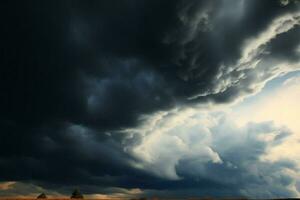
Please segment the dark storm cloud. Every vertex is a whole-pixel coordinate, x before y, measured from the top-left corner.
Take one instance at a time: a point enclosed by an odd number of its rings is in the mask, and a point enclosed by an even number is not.
[[[147,189],[158,189],[165,184],[171,188],[172,182],[162,180],[144,171],[131,167],[138,161],[125,151],[124,138],[131,137],[130,143],[135,144],[141,141],[141,137],[126,135],[120,130],[137,126],[141,123],[140,116],[158,111],[171,109],[175,106],[193,105],[208,101],[214,101],[220,103],[229,102],[258,90],[253,85],[263,85],[265,81],[277,75],[274,68],[265,66],[277,59],[276,63],[284,62],[292,64],[299,62],[299,37],[299,14],[283,22],[291,29],[276,34],[254,51],[255,56],[251,57],[250,61],[238,63],[243,54],[245,42],[259,36],[277,18],[286,14],[294,14],[300,7],[294,1],[284,6],[278,1],[192,1],[114,1],[52,1],[2,2],[1,20],[2,24],[1,64],[0,137],[0,177],[2,181],[10,180],[25,181],[32,180],[49,187],[53,184],[93,184],[101,186],[136,187]],[[261,58],[257,67],[239,70],[246,65],[251,65]],[[197,184],[186,179],[180,186]],[[285,28],[282,23],[277,29]],[[212,182],[213,187],[219,184]],[[260,54],[261,49],[266,50]]]

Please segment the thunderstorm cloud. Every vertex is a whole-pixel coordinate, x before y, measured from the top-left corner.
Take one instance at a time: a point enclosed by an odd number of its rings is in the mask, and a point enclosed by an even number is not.
[[[257,121],[248,116],[246,123],[242,124],[228,108],[246,98],[252,98],[263,90],[273,80],[295,73],[300,69],[300,3],[295,0],[249,0],[175,1],[141,0],[126,1],[118,0],[96,1],[35,1],[1,2],[2,40],[1,44],[0,75],[1,94],[0,103],[0,196],[26,196],[45,192],[51,195],[68,195],[72,188],[79,187],[84,193],[93,197],[126,197],[149,196],[175,197],[202,196],[291,197],[300,196],[300,162],[295,158],[281,156],[276,159],[269,159],[271,153],[295,136],[295,129],[268,119]],[[282,85],[292,84],[297,88],[298,83],[295,77]],[[255,115],[253,110],[249,115]]]

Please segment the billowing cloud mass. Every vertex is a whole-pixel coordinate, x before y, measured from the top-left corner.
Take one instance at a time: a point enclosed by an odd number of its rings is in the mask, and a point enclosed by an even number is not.
[[[284,197],[300,196],[299,162],[292,156],[279,155],[280,149],[287,150],[288,146],[299,130],[292,125],[266,116],[260,117],[253,111],[240,116],[227,110],[236,108],[231,106],[250,96],[254,97],[271,81],[279,77],[291,76],[300,69],[300,3],[296,0],[284,1],[262,0],[174,1],[129,1],[111,0],[107,1],[34,1],[1,3],[2,41],[1,47],[0,150],[0,196],[19,196],[34,195],[44,191],[52,195],[67,195],[75,187],[79,187],[86,194],[99,198],[112,197],[160,196],[168,197],[213,196]],[[290,94],[297,90],[298,81],[290,81]],[[271,104],[267,111],[278,108],[281,104]],[[291,110],[288,103],[282,109]],[[263,109],[268,106],[254,107]]]
[[[289,129],[285,127],[277,127],[271,122],[253,123],[249,123],[244,126],[240,127],[234,123],[234,119],[224,112],[213,112],[211,113],[188,110],[184,110],[178,114],[176,110],[171,113],[158,115],[136,132],[143,135],[143,140],[139,145],[135,146],[131,149],[133,155],[142,160],[136,166],[167,180],[176,180],[181,183],[181,188],[188,184],[189,180],[194,187],[196,185],[204,191],[194,191],[195,195],[207,194],[224,195],[233,194],[238,191],[239,195],[261,197],[284,196],[288,194],[297,196],[299,192],[295,188],[298,183],[294,177],[299,169],[293,161],[285,160],[270,161],[263,158],[271,150],[282,143],[291,133]],[[214,185],[214,187],[208,187],[210,180]]]

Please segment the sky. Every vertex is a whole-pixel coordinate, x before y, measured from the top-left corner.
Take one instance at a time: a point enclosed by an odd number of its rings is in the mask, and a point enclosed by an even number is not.
[[[1,87],[0,110],[0,197],[34,197],[43,192],[50,196],[69,196],[75,188],[79,188],[86,197],[97,198],[125,198],[158,197],[168,199],[210,196],[215,197],[238,197],[263,198],[300,197],[300,126],[299,122],[300,104],[300,2],[296,0],[174,0],[170,1],[148,0],[114,0],[98,1],[60,0],[38,1],[1,1],[1,27],[0,83]]]

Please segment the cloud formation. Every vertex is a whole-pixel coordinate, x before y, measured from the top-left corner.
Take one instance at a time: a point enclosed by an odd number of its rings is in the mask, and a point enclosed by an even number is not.
[[[223,112],[206,112],[190,109],[158,114],[152,119],[139,129],[130,131],[143,136],[142,142],[135,146],[130,146],[130,152],[137,158],[141,160],[135,167],[143,169],[155,175],[171,181],[176,180],[178,184],[182,182],[181,189],[190,181],[196,185],[200,185],[201,191],[196,192],[195,195],[206,195],[210,194],[210,190],[219,187],[219,193],[213,195],[226,195],[249,196],[263,198],[277,196],[298,196],[298,191],[293,188],[297,182],[293,174],[297,174],[298,166],[291,160],[268,161],[263,159],[273,148],[279,145],[291,134],[290,130],[285,127],[277,127],[271,122],[253,123],[249,123],[242,127],[238,127],[234,122],[230,115]],[[205,188],[205,182],[213,182],[215,187],[210,188]]]
[[[177,190],[183,196],[197,191],[197,188],[205,188],[198,194],[238,195],[275,197],[298,194],[294,179],[289,175],[297,169],[291,161],[261,161],[260,157],[283,140],[290,132],[285,128],[269,123],[253,123],[241,128],[224,118],[231,118],[202,108],[229,104],[260,91],[268,81],[287,73],[299,70],[299,56],[300,10],[298,1],[193,1],[112,1],[59,1],[18,3],[3,3],[2,23],[4,36],[1,58],[1,79],[2,97],[0,101],[0,181],[13,181],[37,185],[52,190],[64,184],[59,193],[64,194],[68,187],[79,185],[87,193],[110,192],[105,188],[141,188],[145,194],[165,192],[170,195]],[[232,179],[219,179],[232,173]],[[263,184],[266,188],[258,189]]]

